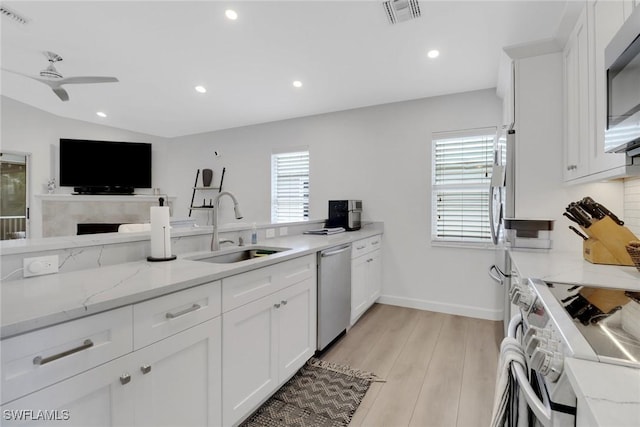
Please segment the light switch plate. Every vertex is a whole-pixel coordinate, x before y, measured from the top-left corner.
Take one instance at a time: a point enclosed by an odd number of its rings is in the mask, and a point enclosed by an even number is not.
[[[271,238],[275,237],[275,229],[271,228],[267,229],[266,230],[266,238]]]
[[[48,256],[26,258],[23,259],[23,277],[27,277],[43,275],[50,274],[58,272],[58,255],[54,255]]]

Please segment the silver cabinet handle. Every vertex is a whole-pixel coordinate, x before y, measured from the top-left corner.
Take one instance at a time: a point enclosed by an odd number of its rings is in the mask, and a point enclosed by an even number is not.
[[[371,242],[372,245],[376,245],[379,244],[379,241],[375,241]]]
[[[86,339],[83,344],[79,346],[62,352],[51,356],[47,357],[38,356],[33,359],[33,365],[42,365],[70,355],[92,347],[94,344],[91,339]]]
[[[131,381],[131,377],[130,374],[126,373],[125,373],[121,375],[119,379],[120,379],[121,384],[124,385],[130,382]]]
[[[286,305],[288,301],[284,300],[282,300],[281,303],[282,305]]]
[[[140,367],[142,373],[145,374],[149,373],[151,370],[151,366],[147,364],[143,365],[142,364],[141,369]]]
[[[364,246],[359,246],[355,248],[358,250],[360,250],[365,248],[367,246],[362,245]]]
[[[168,319],[172,319],[185,315],[189,313],[197,310],[201,308],[202,307],[198,304],[193,304],[191,307],[181,311],[174,313],[168,312],[170,313],[166,313],[166,318]]]
[[[281,304],[280,303],[276,303],[275,305],[274,303],[274,307],[277,309],[280,308]]]
[[[566,167],[568,168],[567,169],[568,171],[575,170],[577,169],[577,165],[570,165]]]

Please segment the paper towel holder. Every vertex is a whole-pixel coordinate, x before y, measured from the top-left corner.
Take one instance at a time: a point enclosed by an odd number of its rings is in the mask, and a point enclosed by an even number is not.
[[[148,256],[146,261],[153,262],[160,262],[169,261],[177,259],[177,255],[170,255],[165,257],[158,257]],[[168,252],[171,253],[170,246],[170,235],[169,238],[169,244],[167,245],[166,240],[167,238],[166,234],[169,227],[167,226],[163,226],[163,240],[165,244],[163,252],[166,253],[168,245],[169,249]],[[161,197],[159,200],[159,207],[163,207],[165,199]],[[153,237],[154,235],[152,230],[151,242],[152,240],[152,254],[153,252]],[[151,221],[153,225],[153,207],[152,210]],[[168,216],[166,219],[168,223]]]

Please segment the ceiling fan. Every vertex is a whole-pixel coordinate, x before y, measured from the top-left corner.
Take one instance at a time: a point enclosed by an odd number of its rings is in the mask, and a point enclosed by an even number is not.
[[[68,101],[69,97],[68,92],[61,86],[68,84],[82,84],[101,83],[118,82],[119,80],[114,77],[92,76],[62,77],[64,76],[56,70],[54,64],[63,60],[58,54],[48,51],[43,52],[49,63],[46,69],[40,71],[39,76],[29,75],[5,69],[7,71],[27,77],[48,85],[59,98],[63,101]]]

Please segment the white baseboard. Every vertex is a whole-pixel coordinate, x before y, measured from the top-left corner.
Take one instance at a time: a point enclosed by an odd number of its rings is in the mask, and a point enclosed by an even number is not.
[[[499,309],[486,309],[475,307],[424,300],[412,298],[398,297],[386,295],[381,295],[377,302],[379,303],[430,311],[450,314],[495,321],[503,320],[503,310]]]

